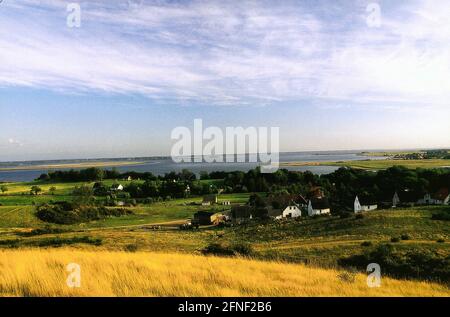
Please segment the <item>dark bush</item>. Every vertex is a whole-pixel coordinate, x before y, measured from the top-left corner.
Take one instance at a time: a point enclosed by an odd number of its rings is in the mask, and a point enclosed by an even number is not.
[[[384,272],[388,275],[399,278],[414,278],[424,280],[429,280],[445,282],[450,281],[450,256],[441,254],[437,251],[425,250],[403,251],[397,251],[393,245],[387,244],[383,244],[373,249],[365,251],[363,254],[350,256],[350,257],[339,259],[338,264],[344,267],[354,267],[365,271],[368,263],[377,263],[382,267]]]
[[[364,217],[364,215],[360,213],[358,213],[357,215],[356,213],[355,219],[363,219]]]
[[[49,227],[51,226],[46,226],[43,228],[32,229],[31,231],[27,232],[19,232],[15,234],[26,237],[42,235],[47,234],[56,234],[63,233],[67,232],[67,230],[59,228]]]
[[[106,208],[102,206],[99,207],[90,205],[80,205],[67,202],[60,202],[53,204],[45,204],[37,207],[36,215],[40,220],[51,223],[62,224],[72,224],[92,221],[102,219],[111,216],[119,217],[125,215],[132,214],[131,210],[123,208]]]
[[[91,238],[87,236],[82,236],[84,237],[79,237],[65,238],[55,237],[39,240],[37,241],[36,245],[40,247],[60,247],[66,245],[70,245],[78,243],[82,243],[95,245],[98,246],[102,244],[102,240],[99,238]]]
[[[401,240],[410,240],[411,239],[409,235],[407,234],[402,234],[401,236]]]
[[[135,243],[131,244],[126,245],[124,249],[126,250],[124,251],[131,252],[136,252],[138,249],[138,245]]]
[[[372,246],[374,244],[370,241],[365,241],[361,243],[361,246],[366,247]]]
[[[339,217],[341,218],[339,219],[346,219],[351,217],[352,215],[351,213],[347,212],[342,212],[344,213],[340,213]]]
[[[397,237],[393,237],[389,240],[394,243],[400,242],[400,238]]]
[[[205,254],[219,255],[226,256],[230,256],[234,255],[234,251],[228,246],[220,243],[211,243],[202,250],[202,253]]]
[[[232,245],[232,249],[235,253],[236,254],[248,256],[252,254],[253,252],[252,246],[250,244],[246,243],[239,243]]]
[[[225,256],[231,256],[240,255],[247,256],[252,254],[253,250],[250,244],[246,243],[236,243],[231,245],[224,243],[211,243],[204,249],[201,251],[205,254],[209,254]]]
[[[439,243],[445,243],[445,240],[441,238],[436,241]]]
[[[440,212],[433,214],[432,215],[431,219],[433,220],[437,220],[450,221],[450,212],[440,211],[442,212]]]

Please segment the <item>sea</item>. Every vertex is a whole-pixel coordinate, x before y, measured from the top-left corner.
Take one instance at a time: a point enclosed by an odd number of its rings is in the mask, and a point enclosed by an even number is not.
[[[216,162],[212,163],[202,162],[187,162],[177,163],[173,161],[171,157],[141,157],[137,158],[116,158],[60,160],[21,161],[19,162],[0,162],[0,168],[7,168],[16,167],[25,168],[22,170],[0,171],[0,182],[4,182],[31,181],[37,178],[42,174],[53,170],[39,168],[38,165],[66,164],[70,164],[92,162],[111,162],[111,166],[103,168],[108,169],[116,168],[121,173],[129,171],[144,172],[151,172],[156,175],[163,175],[172,171],[178,172],[184,169],[187,169],[197,174],[203,171],[209,172],[216,171],[243,171],[245,172],[258,166],[259,163],[248,162],[248,156],[246,162]],[[315,162],[338,161],[360,160],[375,159],[385,159],[385,157],[372,157],[364,156],[361,152],[353,151],[322,151],[318,152],[286,152],[278,154],[280,163],[289,162]],[[331,166],[290,166],[288,167],[281,167],[294,171],[310,171],[315,174],[325,174],[334,172],[339,167]],[[135,161],[137,165],[118,166],[114,166],[114,162],[125,162],[123,161],[131,162]],[[71,169],[58,168],[56,170],[69,170]]]

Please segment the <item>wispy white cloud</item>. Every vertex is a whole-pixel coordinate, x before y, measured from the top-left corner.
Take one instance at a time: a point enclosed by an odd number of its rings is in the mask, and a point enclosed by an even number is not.
[[[325,4],[320,11],[303,3],[286,1],[281,4],[257,1],[226,1],[159,2],[138,1],[121,2],[89,1],[81,2],[82,14],[82,25],[80,29],[66,27],[66,1],[34,0],[15,1],[9,0],[0,7],[0,85],[32,86],[71,91],[103,91],[111,93],[140,93],[156,99],[172,99],[180,103],[195,102],[216,105],[257,105],[283,101],[296,101],[307,99],[379,105],[387,103],[410,107],[417,106],[449,107],[450,93],[450,22],[447,15],[448,7],[442,2],[419,1],[387,6],[382,5],[382,24],[380,28],[369,28],[366,24],[365,1],[348,2],[339,11]]]

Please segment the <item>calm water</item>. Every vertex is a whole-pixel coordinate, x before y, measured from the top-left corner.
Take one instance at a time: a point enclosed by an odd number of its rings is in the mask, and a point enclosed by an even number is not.
[[[202,171],[233,171],[237,170],[242,171],[247,171],[259,165],[256,163],[176,163],[169,158],[153,158],[145,159],[139,158],[135,161],[150,161],[144,164],[123,166],[116,167],[118,171],[123,172],[129,171],[144,172],[151,172],[156,175],[161,175],[173,171],[180,171],[183,169],[188,169],[198,174]],[[359,152],[339,151],[331,152],[308,152],[280,153],[280,162],[313,162],[336,161],[342,161],[368,159],[368,157],[360,155]],[[37,178],[43,173],[48,173],[48,169],[34,170],[0,171],[0,181],[31,181]],[[16,162],[0,163],[0,167],[27,166],[49,164],[74,163],[86,161],[82,160],[54,160],[52,161],[45,161]],[[334,171],[339,167],[327,166],[299,166],[297,167],[289,167],[286,169],[297,171],[304,171],[308,170],[316,174],[326,174]],[[105,158],[100,161],[110,161]],[[383,159],[379,158],[371,157],[371,159]],[[124,159],[116,159],[119,161],[124,161]],[[111,169],[114,167],[109,167],[105,169]]]

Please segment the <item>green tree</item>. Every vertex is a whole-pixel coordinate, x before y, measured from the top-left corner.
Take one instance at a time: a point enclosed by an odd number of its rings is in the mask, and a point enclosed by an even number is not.
[[[86,205],[91,203],[94,199],[94,192],[92,187],[88,185],[85,184],[80,186],[76,186],[71,194],[75,197],[73,199],[74,203],[81,205]]]
[[[51,195],[55,195],[54,194],[56,190],[56,187],[54,186],[53,186],[49,188],[49,192]]]
[[[42,193],[42,189],[39,186],[35,185],[33,185],[30,190],[30,194],[34,195],[38,195],[41,191]]]
[[[4,193],[8,191],[8,187],[6,185],[2,185],[1,187],[0,185],[0,191],[1,189],[2,193]]]

